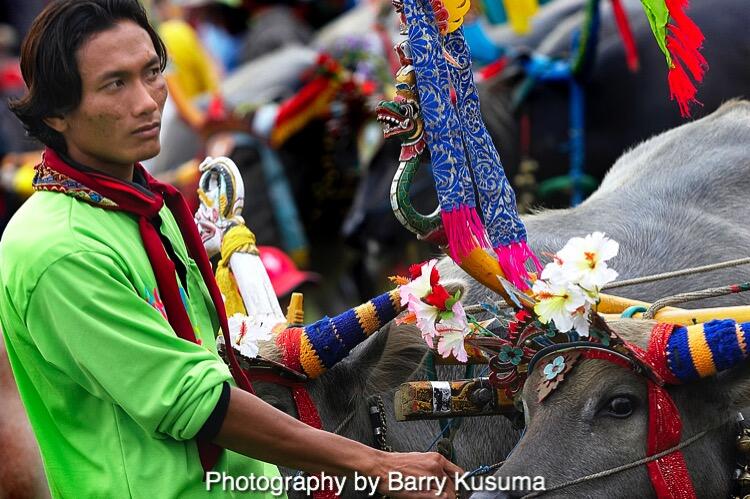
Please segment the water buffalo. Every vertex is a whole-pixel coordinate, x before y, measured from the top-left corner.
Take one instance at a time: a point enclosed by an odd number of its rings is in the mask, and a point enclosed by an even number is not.
[[[624,155],[608,173],[598,191],[578,208],[541,213],[525,218],[535,250],[554,251],[569,237],[600,229],[623,243],[613,265],[624,278],[746,256],[750,235],[745,221],[750,211],[742,200],[750,187],[750,155],[743,144],[750,139],[750,102],[732,102],[705,118],[655,137]],[[534,396],[525,396],[528,424],[524,438],[496,476],[544,475],[548,487],[644,457],[647,406],[643,405],[645,390],[643,379],[600,361],[585,361],[547,402],[539,405]],[[674,389],[673,394],[685,420],[684,438],[728,417],[730,412],[748,404],[747,368],[738,368],[734,374]],[[727,497],[732,465],[733,428],[728,428],[684,450],[698,497]],[[555,492],[560,497],[650,497],[654,494],[643,467]],[[750,271],[746,266],[728,270],[617,290],[619,294],[651,300],[659,296],[748,280]],[[621,392],[633,397],[635,410],[626,420],[611,419],[593,412]],[[651,327],[643,322],[612,326],[630,340],[643,346]],[[747,304],[747,296],[724,297],[720,303]],[[501,494],[481,493],[474,497],[514,497]],[[538,372],[528,382],[524,394],[535,385]],[[692,305],[713,306],[720,302],[712,300]]]
[[[578,207],[560,210],[548,210],[524,217],[531,246],[542,257],[561,248],[569,238],[602,230],[620,243],[620,253],[613,264],[624,279],[746,256],[750,237],[744,221],[750,213],[742,200],[750,189],[750,157],[745,146],[750,137],[750,102],[731,102],[710,116],[657,136],[626,153],[614,166],[596,193]],[[325,428],[370,444],[374,443],[368,415],[369,395],[381,394],[386,408],[389,444],[396,450],[425,450],[440,430],[436,422],[414,422],[398,423],[393,419],[392,394],[398,384],[407,379],[425,379],[426,375],[418,363],[427,351],[414,329],[391,326],[355,349],[350,356],[309,386],[313,398],[318,402]],[[457,463],[467,469],[498,462],[509,452],[518,433],[504,417],[465,419],[454,443]],[[685,279],[656,282],[617,290],[621,295],[650,301],[670,294],[750,279],[750,268],[740,267]],[[258,390],[262,397],[288,412],[295,414],[291,399],[285,388],[265,385]],[[702,301],[685,306],[711,306],[746,301],[741,295]],[[489,291],[474,284],[466,298],[467,302],[495,299]],[[467,276],[445,259],[440,266],[444,274],[469,281]],[[442,368],[438,376],[455,378],[463,375],[458,368]]]

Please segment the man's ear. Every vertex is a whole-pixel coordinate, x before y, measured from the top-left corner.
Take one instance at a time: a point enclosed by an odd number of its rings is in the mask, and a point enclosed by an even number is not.
[[[48,117],[43,119],[44,123],[51,128],[57,132],[62,133],[68,129],[68,124],[66,119],[60,115],[56,117]]]

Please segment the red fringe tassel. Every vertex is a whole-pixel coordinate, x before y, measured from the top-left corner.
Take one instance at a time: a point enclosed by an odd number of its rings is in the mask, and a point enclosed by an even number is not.
[[[687,73],[685,69],[689,71],[695,83],[701,83],[708,65],[705,59],[700,52],[705,37],[698,26],[685,14],[684,10],[688,5],[687,0],[666,0],[666,4],[673,23],[668,24],[667,48],[672,58],[672,66],[669,71],[668,79],[670,91],[670,97],[678,103],[681,115],[685,117],[690,117],[690,104],[695,103],[701,104],[695,98],[697,90]]]
[[[620,0],[612,0],[612,6],[617,26],[624,45],[627,65],[631,72],[637,72],[639,68],[639,57],[631,28],[626,14],[623,8]]]

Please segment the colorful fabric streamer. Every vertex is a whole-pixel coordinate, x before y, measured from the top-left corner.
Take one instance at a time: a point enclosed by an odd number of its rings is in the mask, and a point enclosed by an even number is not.
[[[690,117],[690,104],[699,102],[695,98],[697,89],[690,77],[697,83],[702,83],[707,66],[707,62],[700,52],[705,37],[698,26],[683,12],[687,8],[688,0],[641,0],[652,31],[662,52],[664,53],[669,70],[668,77],[671,98],[677,101],[682,117]]]
[[[505,176],[498,154],[481,118],[478,95],[471,68],[471,56],[461,27],[449,30],[458,20],[451,17],[452,13],[461,11],[447,6],[448,15],[436,13],[431,0],[405,0],[404,7],[422,114],[425,125],[425,136],[430,152],[435,181],[451,257],[460,263],[463,257],[478,247],[495,248],[501,268],[509,280],[523,289],[527,288],[525,262],[529,259],[539,265],[526,244],[526,232],[517,212],[514,193]],[[475,189],[478,195],[484,223],[479,215]],[[448,28],[441,33],[440,21],[445,19]],[[451,99],[451,90],[455,90],[455,106]]]

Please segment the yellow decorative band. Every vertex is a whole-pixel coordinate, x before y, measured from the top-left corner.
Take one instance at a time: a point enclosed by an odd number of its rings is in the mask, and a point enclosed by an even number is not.
[[[379,329],[380,329],[381,325],[377,315],[377,311],[374,304],[371,302],[367,302],[355,308],[354,311],[357,317],[360,326],[367,337]]]
[[[707,377],[716,374],[716,368],[712,353],[706,340],[702,324],[696,324],[698,325],[688,326],[688,340],[690,352],[695,369],[700,377]]]
[[[739,323],[737,323],[735,327],[736,331],[737,341],[740,348],[743,356],[747,356],[748,352],[747,351],[747,346],[744,338],[744,334]]]
[[[308,334],[302,334],[300,341],[300,362],[304,371],[310,378],[315,379],[322,375],[326,370],[321,361],[318,357],[307,335]]]

